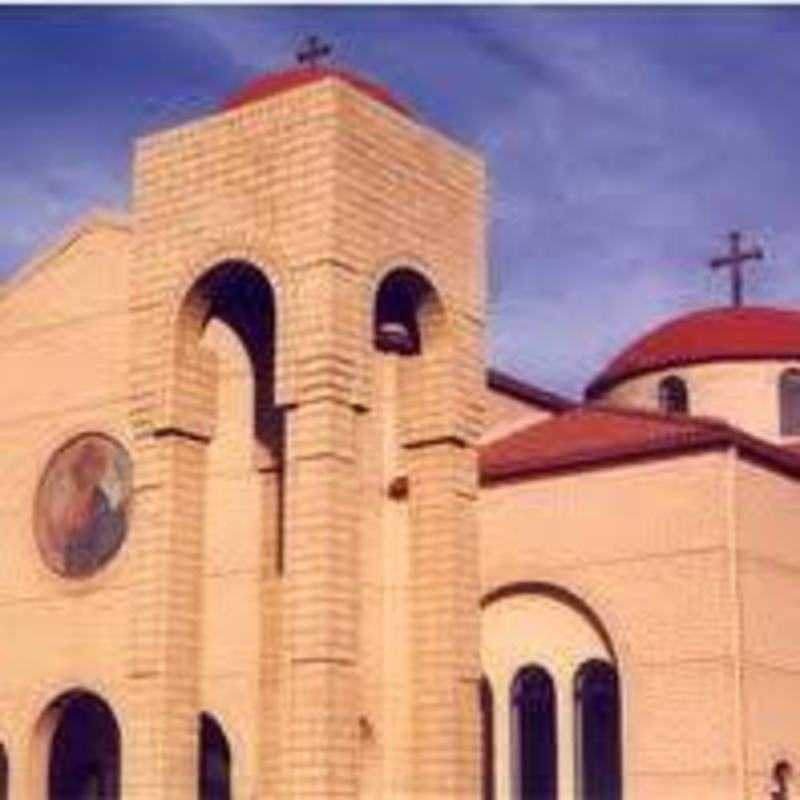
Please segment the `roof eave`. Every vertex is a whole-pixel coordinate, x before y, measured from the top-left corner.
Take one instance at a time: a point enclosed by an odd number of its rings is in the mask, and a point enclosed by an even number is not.
[[[648,443],[604,448],[600,447],[555,458],[534,460],[510,464],[505,468],[481,470],[480,483],[485,486],[501,483],[543,478],[561,474],[602,468],[646,460],[656,460],[709,449],[735,448],[742,458],[793,478],[800,479],[800,455],[758,438],[721,420],[708,417],[687,417],[691,422],[699,426],[698,430],[681,435],[668,436]],[[624,414],[658,416],[654,413],[635,410],[607,407],[607,411]]]
[[[512,465],[505,469],[480,473],[480,482],[481,486],[490,486],[501,483],[540,479],[573,472],[580,472],[617,466],[645,461],[650,461],[712,449],[724,449],[730,446],[730,442],[723,437],[710,437],[705,439],[622,448],[609,449],[603,452],[581,453],[534,464],[526,464]]]
[[[527,403],[555,413],[560,413],[571,410],[577,406],[577,402],[549,390],[543,389],[527,382],[523,381],[497,369],[491,368],[487,370],[487,384],[489,388]]]

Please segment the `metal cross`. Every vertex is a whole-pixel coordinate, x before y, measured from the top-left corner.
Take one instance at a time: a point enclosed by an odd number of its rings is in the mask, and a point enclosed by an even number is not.
[[[731,271],[732,291],[732,305],[739,308],[742,304],[742,265],[748,260],[762,260],[764,256],[761,247],[755,247],[749,250],[741,250],[741,233],[735,230],[729,234],[730,244],[730,250],[727,255],[711,259],[709,265],[714,269],[725,267],[730,267]]]
[[[299,64],[307,63],[310,68],[316,67],[318,61],[330,55],[332,50],[332,46],[322,42],[318,36],[312,35],[307,38],[304,44],[297,52],[296,57]]]

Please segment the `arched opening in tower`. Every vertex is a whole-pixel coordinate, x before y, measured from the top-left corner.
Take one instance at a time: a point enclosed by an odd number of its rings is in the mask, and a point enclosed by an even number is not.
[[[382,282],[377,293],[374,312],[374,346],[379,351],[405,356],[418,355],[427,350],[431,343],[430,339],[434,332],[430,323],[432,313],[441,309],[434,289],[424,277],[412,269],[400,268],[387,275]]]
[[[449,332],[443,303],[437,291],[423,275],[411,268],[394,269],[380,283],[375,297],[373,309],[373,347],[378,356],[375,360],[377,394],[375,408],[383,418],[383,427],[389,433],[395,448],[407,447],[424,415],[441,411],[444,399],[441,395],[445,382],[442,372],[447,364]]]
[[[120,733],[115,717],[109,706],[97,696],[87,692],[79,691],[67,694],[55,702],[52,709],[58,716],[53,732],[50,748],[48,783],[48,797],[52,800],[117,800],[120,796]]]
[[[382,759],[362,760],[361,780],[366,785],[379,787],[384,779],[379,770],[395,771],[389,781],[407,780],[401,776],[406,765],[393,754],[407,749],[407,718],[431,712],[423,696],[426,666],[417,655],[427,634],[426,626],[440,625],[429,618],[419,619],[415,610],[425,605],[417,599],[430,589],[430,578],[425,575],[425,547],[414,526],[423,525],[423,515],[437,504],[425,503],[421,514],[411,510],[423,500],[417,486],[433,484],[422,477],[420,465],[427,466],[425,447],[434,422],[438,420],[446,403],[442,396],[443,374],[450,362],[442,356],[446,333],[444,306],[435,288],[423,274],[404,265],[388,272],[379,283],[372,300],[371,404],[359,425],[365,443],[363,468],[365,492],[378,498],[378,530],[374,545],[377,558],[370,554],[363,562],[361,577],[365,586],[387,586],[376,603],[374,594],[363,590],[361,612],[365,627],[392,632],[391,639],[375,661],[384,686],[393,687],[408,679],[408,664],[413,664],[410,691],[412,700],[408,708],[400,709],[386,705],[387,735],[377,740]],[[413,744],[422,751],[427,745],[418,741]],[[412,781],[428,780],[415,776]]]
[[[282,418],[275,406],[275,346],[276,320],[274,299],[271,287],[260,271],[248,263],[235,261],[222,263],[205,274],[196,285],[194,293],[202,305],[202,329],[215,319],[226,325],[234,332],[246,351],[252,371],[254,396],[254,436],[261,445],[271,451],[278,449],[282,432]]]
[[[257,267],[243,261],[227,261],[214,266],[199,279],[190,292],[184,312],[184,340],[189,347],[201,346],[215,354],[217,362],[216,428],[209,452],[209,476],[219,473],[223,461],[227,472],[233,467],[243,474],[251,472],[254,467],[265,475],[263,507],[269,518],[265,520],[268,572],[279,576],[283,567],[283,494],[284,414],[275,402],[275,379],[277,314],[273,290],[265,276]],[[235,463],[225,451],[232,451],[240,456]],[[220,455],[220,467],[215,462],[214,455]],[[242,396],[243,391],[250,395],[249,399]]]

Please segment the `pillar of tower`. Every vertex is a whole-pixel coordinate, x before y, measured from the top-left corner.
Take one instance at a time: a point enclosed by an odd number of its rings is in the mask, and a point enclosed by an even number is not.
[[[123,795],[134,800],[177,800],[196,793],[197,777],[201,590],[201,562],[205,442],[180,431],[150,435],[138,442],[135,452],[141,489],[136,496],[139,534],[136,579],[130,587],[132,619],[128,658],[132,714],[129,735],[122,740],[127,769],[123,771]]]
[[[258,798],[277,798],[280,790],[281,762],[280,755],[284,713],[281,701],[281,687],[286,678],[281,656],[283,640],[282,587],[283,559],[283,465],[274,463],[259,470],[262,484],[265,529],[263,533],[263,562],[260,566],[260,591],[261,617],[259,651],[259,694],[261,711],[258,721]]]
[[[355,551],[356,501],[356,465],[353,457],[354,427],[352,408],[333,399],[322,399],[297,406],[289,416],[289,452],[286,488],[287,517],[285,614],[289,664],[289,687],[290,726],[284,748],[290,797],[355,797],[354,754],[357,680],[356,643],[357,626],[355,594],[357,583]]]
[[[463,798],[478,796],[478,681],[477,548],[474,481],[469,473],[474,467],[474,452],[457,442],[443,441],[411,447],[407,450],[411,531],[410,573],[411,685],[411,732],[412,796],[431,800],[438,797]]]
[[[294,798],[355,797],[357,792],[356,755],[358,671],[357,652],[357,592],[358,466],[356,456],[356,418],[360,412],[351,402],[346,364],[353,361],[350,310],[355,305],[354,274],[342,265],[327,260],[310,265],[297,275],[298,294],[317,300],[296,313],[293,342],[296,371],[295,403],[286,413],[285,509],[284,642],[288,685],[283,689],[288,710],[288,725],[282,745],[284,796]]]
[[[134,536],[136,543],[135,578],[130,585],[132,618],[128,657],[129,692],[133,711],[128,737],[123,737],[124,759],[131,766],[123,771],[123,795],[134,800],[177,800],[196,793],[197,781],[200,700],[203,529],[206,449],[213,430],[218,368],[213,354],[197,347],[198,307],[188,306],[175,322],[173,346],[166,346],[158,321],[168,319],[168,304],[151,301],[158,296],[159,272],[144,267],[134,280],[131,302],[134,352],[130,370],[132,428],[135,433],[134,461],[136,465]]]

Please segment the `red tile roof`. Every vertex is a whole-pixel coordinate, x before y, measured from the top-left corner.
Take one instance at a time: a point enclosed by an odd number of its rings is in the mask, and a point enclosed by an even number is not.
[[[487,374],[487,384],[490,389],[510,396],[527,403],[553,412],[558,413],[574,408],[577,404],[573,400],[514,377],[495,369],[488,369]]]
[[[670,321],[640,338],[614,359],[586,388],[586,398],[596,398],[608,389],[625,379],[648,372],[680,366],[719,360],[776,359],[800,358],[800,311],[765,307],[727,307],[702,310]]]
[[[387,89],[351,72],[327,67],[314,66],[297,68],[263,75],[255,79],[227,98],[222,105],[222,110],[229,110],[305,85],[330,77],[338,78],[374,99],[407,116],[412,116],[410,109],[393,97]]]
[[[735,446],[744,454],[790,474],[800,476],[800,455],[758,439],[719,420],[596,405],[580,407],[484,444],[480,453],[480,470],[482,482],[487,483],[604,465],[649,457],[662,457],[699,449]]]

